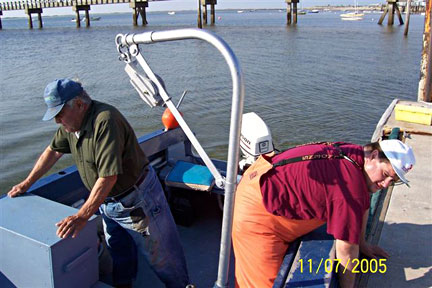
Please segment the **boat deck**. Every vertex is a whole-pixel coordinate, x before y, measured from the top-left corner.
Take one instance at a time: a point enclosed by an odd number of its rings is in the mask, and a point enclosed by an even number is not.
[[[380,238],[377,244],[391,254],[387,262],[387,271],[382,274],[370,274],[367,283],[367,287],[432,287],[432,176],[432,126],[404,122],[395,120],[393,106],[384,127],[398,127],[411,135],[404,141],[413,148],[417,162],[412,171],[407,175],[410,182],[411,189],[404,185],[394,187],[391,196],[387,212],[384,218]]]
[[[220,234],[222,223],[222,212],[218,206],[217,200],[214,196],[204,192],[201,194],[197,194],[191,198],[193,207],[194,220],[189,227],[180,225],[177,226],[185,253],[187,263],[191,282],[195,287],[213,287],[217,278],[220,244]],[[139,260],[140,269],[133,287],[138,288],[145,287],[160,288],[164,288],[163,284],[151,270],[147,263],[141,257]],[[229,287],[234,287],[234,258],[231,252],[230,270]]]

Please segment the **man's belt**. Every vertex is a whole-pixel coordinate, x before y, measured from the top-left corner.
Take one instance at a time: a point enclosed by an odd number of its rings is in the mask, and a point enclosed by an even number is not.
[[[116,202],[118,201],[122,198],[128,195],[137,189],[142,183],[146,177],[147,176],[148,168],[149,167],[145,167],[143,172],[135,183],[135,184],[126,190],[114,196],[110,196],[105,199],[104,203]]]

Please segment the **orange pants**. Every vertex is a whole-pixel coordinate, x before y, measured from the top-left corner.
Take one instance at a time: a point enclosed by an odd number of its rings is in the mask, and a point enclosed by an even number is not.
[[[257,161],[245,172],[237,188],[235,201],[232,238],[235,257],[235,269],[236,287],[256,287],[261,288],[272,287],[290,242],[326,223],[318,219],[307,220],[293,220],[271,214],[265,208],[263,204],[259,181],[260,177],[273,166],[264,157],[259,157]]]

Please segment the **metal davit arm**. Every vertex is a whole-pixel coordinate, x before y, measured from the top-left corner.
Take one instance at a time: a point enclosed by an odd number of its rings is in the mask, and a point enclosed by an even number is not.
[[[125,47],[135,45],[189,39],[198,39],[203,40],[213,45],[223,56],[229,67],[232,79],[233,89],[229,141],[227,168],[227,175],[224,186],[225,190],[225,195],[220,252],[219,261],[218,276],[214,287],[228,287],[228,278],[229,264],[231,249],[231,238],[232,222],[234,203],[234,197],[237,181],[237,176],[241,119],[243,111],[244,91],[244,85],[242,72],[237,58],[232,50],[224,40],[218,36],[210,32],[197,29],[178,29],[176,30],[153,32],[147,32],[138,34],[124,35],[118,35],[116,38],[117,45]],[[214,176],[212,169],[216,169],[181,116],[165,91],[166,90],[160,89],[162,97],[176,119],[187,135],[207,166]],[[145,62],[143,68],[153,82],[160,88],[163,86]],[[143,59],[140,53],[136,60],[142,65]],[[223,183],[217,183],[222,179],[216,179],[216,185],[223,185]],[[202,151],[197,150],[198,146]]]

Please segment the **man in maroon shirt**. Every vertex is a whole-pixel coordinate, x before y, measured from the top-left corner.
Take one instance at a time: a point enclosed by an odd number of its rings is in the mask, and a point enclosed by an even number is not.
[[[366,244],[364,235],[368,218],[370,194],[387,187],[398,181],[407,183],[405,175],[415,164],[414,154],[411,148],[398,140],[385,140],[378,143],[372,143],[365,146],[343,143],[314,143],[295,147],[275,156],[271,154],[263,155],[245,172],[237,188],[234,212],[233,235],[233,242],[236,261],[236,287],[271,287],[281,264],[289,243],[327,222],[327,232],[336,238],[336,258],[341,261],[341,271],[348,270],[339,274],[341,287],[353,287],[355,276],[351,271],[354,265],[352,260],[358,258],[359,251],[371,258],[388,256],[386,252],[377,246]]]

